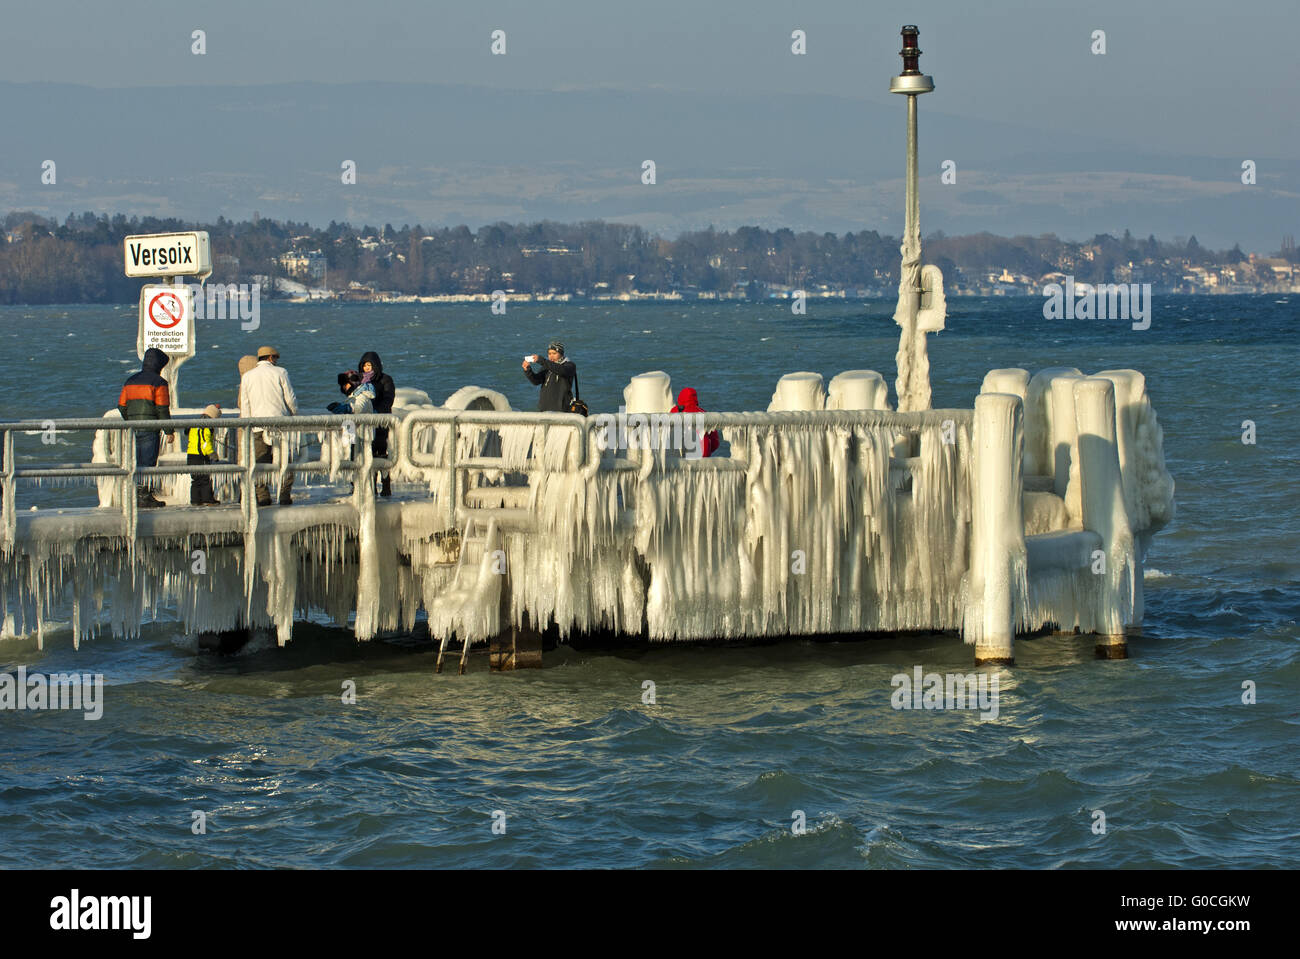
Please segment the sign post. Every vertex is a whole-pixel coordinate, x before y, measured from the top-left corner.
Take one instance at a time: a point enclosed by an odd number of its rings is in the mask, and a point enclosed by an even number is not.
[[[197,232],[126,236],[124,243],[124,266],[126,276],[160,278],[164,281],[175,280],[174,285],[150,284],[142,288],[138,312],[137,355],[142,360],[146,349],[159,348],[170,358],[161,375],[168,382],[171,408],[175,411],[180,406],[178,382],[180,365],[195,354],[194,292],[191,287],[181,282],[179,277],[193,275],[205,280],[212,272],[209,238],[207,232]]]

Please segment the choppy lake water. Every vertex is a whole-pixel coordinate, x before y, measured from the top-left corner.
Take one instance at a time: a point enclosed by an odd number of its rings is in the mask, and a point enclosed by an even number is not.
[[[1300,858],[1300,791],[1297,780],[1300,672],[1300,416],[1296,378],[1300,295],[1228,297],[1156,296],[1151,329],[1134,332],[1126,321],[1045,321],[1040,298],[950,300],[949,329],[930,339],[935,406],[969,406],[990,367],[1136,368],[1146,373],[1177,487],[1177,516],[1148,556],[1145,635],[1130,642],[1130,660],[1098,663],[1086,638],[1049,637],[1017,642],[1015,669],[1003,671],[999,718],[983,723],[973,711],[894,711],[890,678],[900,671],[968,671],[972,653],[954,637],[884,637],[849,643],[790,641],[767,647],[554,652],[542,671],[490,675],[481,656],[466,676],[434,675],[431,649],[417,642],[354,643],[348,634],[305,623],[286,650],[259,643],[234,658],[198,653],[172,622],[150,623],[138,640],[93,639],[74,652],[68,630],[52,630],[42,651],[28,638],[0,642],[0,666],[105,675],[104,717],[87,723],[79,713],[0,711],[0,865],[208,866],[1121,867],[1293,866]],[[874,368],[892,384],[897,340],[890,302],[814,304],[799,318],[783,304],[513,306],[497,317],[484,306],[263,304],[260,330],[243,333],[235,321],[207,321],[181,381],[184,402],[233,404],[236,358],[265,342],[278,346],[306,412],[336,398],[335,374],[375,348],[399,385],[419,386],[439,401],[466,383],[503,390],[518,409],[536,407],[518,360],[559,336],[579,366],[582,390],[593,411],[616,410],[630,375],[659,368],[698,390],[705,409],[764,409],[782,372]],[[6,418],[98,415],[112,406],[134,359],[135,307],[0,307],[0,336],[12,370]],[[358,703],[340,703],[343,681],[356,682]],[[1243,420],[1255,422],[1257,443],[1242,444]],[[194,811],[207,814],[206,835],[191,832]],[[1244,682],[1256,684],[1258,703],[1242,704]],[[655,682],[656,704],[642,703],[643,681]],[[1097,809],[1106,814],[1106,834],[1092,832]],[[793,834],[796,811],[804,812],[807,833]]]

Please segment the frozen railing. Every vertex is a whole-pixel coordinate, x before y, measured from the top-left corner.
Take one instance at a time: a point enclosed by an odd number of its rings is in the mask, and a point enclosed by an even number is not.
[[[0,446],[3,450],[3,467],[0,471],[0,500],[3,504],[3,528],[0,533],[5,551],[12,549],[16,526],[16,488],[19,480],[46,481],[65,484],[86,481],[111,490],[111,503],[125,515],[128,529],[133,529],[136,506],[135,486],[147,477],[189,475],[235,476],[241,478],[241,503],[246,512],[257,509],[254,487],[258,477],[281,475],[287,468],[296,474],[322,474],[333,478],[346,473],[364,480],[393,467],[393,460],[370,457],[370,441],[375,427],[395,428],[399,418],[384,413],[344,417],[332,415],[217,419],[198,417],[153,421],[94,418],[0,422]],[[180,436],[186,428],[209,428],[217,432],[236,431],[240,462],[203,465],[169,463],[143,468],[136,466],[136,433],[177,431]],[[104,444],[105,462],[19,465],[15,453],[15,435],[33,433],[53,438],[66,433],[111,436],[115,441]],[[277,448],[276,464],[255,463],[253,452],[253,429],[271,429]],[[321,458],[291,461],[291,450],[299,445],[302,434],[314,432],[321,436]],[[360,451],[356,461],[349,459],[344,450],[354,447]]]
[[[449,524],[453,525],[469,483],[478,478],[496,482],[509,473],[528,475],[546,471],[567,473],[586,470],[590,461],[589,422],[577,414],[463,410],[415,409],[403,416],[396,435],[397,479],[416,479],[430,484],[436,496],[445,500]]]
[[[420,545],[465,526],[472,511],[500,530],[499,550],[510,558],[499,610],[513,623],[557,623],[562,633],[603,628],[646,630],[655,640],[958,628],[983,659],[1010,659],[1014,634],[1043,620],[1070,621],[1114,637],[1133,619],[1131,547],[1123,510],[1123,482],[1115,454],[1113,391],[1102,380],[1077,387],[1085,529],[1026,542],[1022,500],[1023,404],[1018,396],[983,393],[972,410],[771,412],[596,415],[418,408],[406,414],[124,421],[113,418],[1,422],[4,571],[18,608],[52,603],[73,576],[75,597],[136,588],[136,564],[152,569],[141,588],[113,605],[130,631],[138,604],[176,595],[186,621],[207,628],[271,621],[286,639],[297,608],[329,608],[340,623],[355,609],[358,638],[406,625],[449,587],[446,564]],[[132,547],[137,527],[136,484],[152,477],[221,476],[237,489],[243,519],[217,510],[208,514],[198,535],[243,533],[242,540],[215,543],[209,580],[245,600],[243,613],[213,606],[199,586],[170,574],[178,515],[151,517],[154,544]],[[254,483],[287,471],[355,482],[351,500],[259,524]],[[135,467],[136,433],[198,427],[224,433],[238,462],[192,467],[171,455],[155,468]],[[63,525],[18,516],[17,486],[52,482],[100,492],[101,509]],[[427,499],[417,509],[377,510],[373,477],[384,471],[427,487]],[[116,559],[82,554],[77,532],[128,541]],[[97,435],[95,462],[42,462],[43,457],[76,456],[68,435]],[[253,427],[271,430],[278,462],[253,462]],[[1083,548],[1105,552],[1107,576],[1093,576],[1074,553]],[[351,531],[327,530],[330,547],[317,563],[313,536],[330,526],[355,530],[355,545],[342,548]],[[389,429],[389,457],[373,459],[370,440],[378,427]],[[706,459],[696,453],[704,433],[721,432],[722,450]],[[1050,566],[1034,559],[1051,547],[1063,558]],[[30,567],[13,562],[18,534]],[[27,536],[39,523],[43,539],[30,548]],[[355,561],[357,582],[338,574]]]
[[[476,456],[465,462],[455,461],[463,443],[447,444],[451,436],[464,441],[466,426],[480,434],[515,427],[539,431],[528,439],[544,441],[532,447],[532,455],[513,459],[504,448],[501,456],[511,460],[513,468],[529,472],[547,464],[559,470],[592,470],[598,467],[599,454],[611,449],[666,452],[686,433],[718,429],[742,437],[752,430],[805,430],[819,428],[885,428],[902,435],[918,436],[925,428],[970,427],[973,417],[973,410],[948,409],[906,413],[872,410],[859,411],[650,413],[596,414],[584,418],[575,414],[417,409],[406,415],[399,430],[399,449],[410,452],[404,461],[418,468],[492,469],[501,467],[498,457]],[[583,441],[575,446],[565,446],[557,457],[549,432],[563,430]],[[640,443],[610,443],[610,438],[641,436]],[[437,426],[451,427],[447,432],[435,430]]]
[[[918,435],[924,427],[970,427],[971,410],[945,410],[910,413],[850,411],[595,415],[585,419],[574,414],[418,409],[401,417],[385,414],[239,418],[179,418],[161,421],[126,421],[109,418],[0,421],[3,467],[0,471],[0,497],[4,510],[4,544],[12,545],[18,480],[97,484],[103,505],[112,505],[129,516],[135,509],[134,487],[147,478],[204,475],[239,479],[241,503],[255,510],[254,485],[260,477],[281,475],[287,467],[296,475],[346,476],[355,482],[389,471],[402,478],[432,481],[436,498],[445,499],[448,515],[453,521],[468,484],[478,476],[496,482],[502,473],[579,472],[589,477],[601,468],[635,468],[646,473],[667,463],[666,454],[694,447],[706,431],[720,430],[730,446],[731,456],[714,456],[712,466],[723,468],[726,460],[746,459],[757,436],[764,433],[859,427],[886,428],[900,435]],[[227,450],[238,447],[238,462],[219,462],[204,466],[175,462],[144,468],[136,467],[136,433],[162,431],[183,437],[186,428],[208,428],[237,440],[220,444]],[[52,437],[69,433],[97,435],[103,462],[18,464],[14,436],[34,433]],[[277,449],[275,464],[255,463],[253,455],[253,428],[272,429]],[[347,456],[347,449],[364,450],[378,427],[390,430],[388,459]],[[320,459],[292,457],[304,444],[301,437],[314,432],[319,437]]]
[[[720,430],[731,455],[714,455],[700,468],[726,468],[751,457],[759,436],[772,433],[862,429],[886,430],[902,440],[894,469],[909,474],[921,433],[929,429],[954,444],[958,430],[969,430],[974,411],[957,409],[904,413],[886,411],[740,412],[595,414],[585,418],[574,414],[420,409],[405,415],[398,431],[396,475],[430,482],[453,520],[475,475],[496,483],[504,473],[580,473],[588,479],[601,469],[635,469],[643,475],[693,456],[707,431]]]

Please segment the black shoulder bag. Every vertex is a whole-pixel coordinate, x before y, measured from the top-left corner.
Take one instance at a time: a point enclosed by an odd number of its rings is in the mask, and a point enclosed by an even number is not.
[[[577,372],[576,374],[576,366],[573,380],[574,392],[574,397],[569,405],[569,412],[579,414],[586,418],[589,414],[589,410],[587,404],[580,399]]]

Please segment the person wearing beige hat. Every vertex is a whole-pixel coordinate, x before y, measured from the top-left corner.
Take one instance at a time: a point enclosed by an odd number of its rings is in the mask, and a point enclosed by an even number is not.
[[[242,416],[251,417],[273,417],[297,415],[296,397],[286,371],[278,366],[279,351],[270,345],[258,349],[256,366],[241,376],[239,408]],[[254,428],[253,445],[256,463],[270,463],[274,462],[274,445],[276,437],[273,431],[261,427]],[[280,488],[278,500],[280,506],[292,505],[291,491],[294,474],[289,469]],[[269,506],[271,501],[268,485],[260,482],[255,486],[258,506]]]
[[[215,446],[213,429],[209,427],[193,428],[188,430],[187,465],[209,465],[215,461]],[[212,478],[210,474],[191,474],[191,484],[190,499],[191,505],[220,505],[213,492]],[[217,420],[221,414],[220,406],[211,403],[203,410],[203,416]]]
[[[255,355],[250,354],[241,357],[238,363],[238,371],[242,385],[242,379],[245,374],[256,367],[258,361]],[[239,392],[237,387],[237,393],[236,404],[239,402],[238,398]],[[241,409],[241,416],[243,414]]]
[[[243,375],[255,368],[258,361],[256,355],[249,354],[241,357],[238,363],[238,369],[241,387]],[[239,430],[236,434],[235,441],[235,461],[243,466],[243,431]],[[236,406],[239,417],[246,417],[248,413],[243,406],[241,388],[237,386],[236,395]]]

